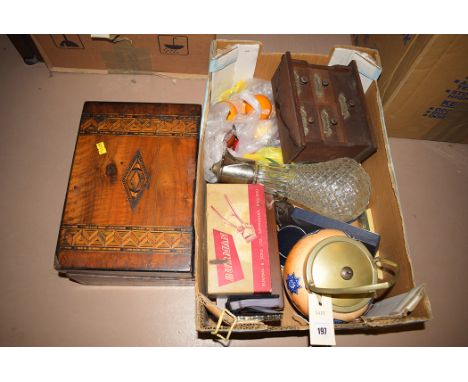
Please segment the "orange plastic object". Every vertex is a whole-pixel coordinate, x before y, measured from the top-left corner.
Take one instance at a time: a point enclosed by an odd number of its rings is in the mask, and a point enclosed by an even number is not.
[[[234,104],[228,101],[225,101],[228,105],[230,109],[230,110],[226,118],[229,122],[230,121],[234,120],[237,114],[237,110]]]
[[[260,119],[264,120],[269,118],[270,115],[272,111],[272,105],[268,98],[265,96],[261,94],[256,94],[255,97],[259,103],[261,107],[261,110]],[[242,110],[244,114],[248,114],[253,113],[254,109],[251,105],[244,101],[243,104],[243,110]]]

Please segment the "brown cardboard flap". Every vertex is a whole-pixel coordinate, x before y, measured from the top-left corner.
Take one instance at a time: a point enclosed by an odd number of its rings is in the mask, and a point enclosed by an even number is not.
[[[412,67],[417,61],[421,59],[423,51],[427,51],[433,43],[432,39],[433,35],[417,35],[411,42],[409,47],[402,56],[397,64],[392,70],[385,87],[382,92],[382,99],[383,103],[390,102],[394,96],[398,88],[400,88],[404,81],[407,79]]]

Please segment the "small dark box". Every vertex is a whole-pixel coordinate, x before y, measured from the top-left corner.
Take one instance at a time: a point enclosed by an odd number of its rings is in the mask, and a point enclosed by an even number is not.
[[[337,65],[333,66],[314,65],[301,60],[293,60],[289,52],[282,56],[281,61],[272,79],[272,84],[278,118],[278,126],[284,163],[318,162],[330,160],[342,157],[349,157],[361,162],[376,151],[376,146],[372,133],[371,123],[356,63],[352,61],[348,66]]]

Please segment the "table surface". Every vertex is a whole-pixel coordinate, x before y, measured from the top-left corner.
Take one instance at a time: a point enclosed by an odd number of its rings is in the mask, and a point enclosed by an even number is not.
[[[0,345],[19,346],[221,346],[211,340],[199,338],[195,330],[194,287],[105,287],[83,286],[59,277],[53,268],[53,259],[79,119],[84,101],[90,100],[156,102],[203,103],[205,79],[175,80],[149,75],[105,75],[50,73],[43,63],[26,67],[6,36],[0,36],[0,165],[2,190],[0,219],[2,251],[0,257],[0,287],[1,314]],[[390,139],[391,153],[393,157],[416,284],[426,283],[435,318],[420,328],[409,330],[405,328],[375,335],[359,334],[341,334],[337,336],[337,346],[415,346],[468,345],[468,332],[463,328],[468,318],[464,283],[468,262],[468,236],[464,221],[468,215],[468,145],[399,139]],[[331,44],[349,43],[349,36],[269,36],[253,35],[241,37],[263,40],[265,51],[306,51],[326,53]],[[233,340],[231,346],[307,346],[309,336],[305,335],[266,337],[256,336],[249,339]]]

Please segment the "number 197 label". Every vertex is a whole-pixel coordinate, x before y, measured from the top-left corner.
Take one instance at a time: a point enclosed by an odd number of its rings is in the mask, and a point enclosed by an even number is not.
[[[325,296],[318,296],[313,293],[309,293],[309,315],[310,337],[310,345],[336,345],[334,329],[332,305],[332,298]]]
[[[325,327],[319,327],[317,328],[318,334],[319,335],[326,335],[327,333],[327,328]]]

